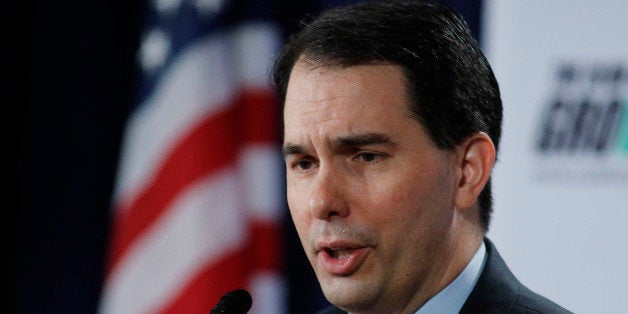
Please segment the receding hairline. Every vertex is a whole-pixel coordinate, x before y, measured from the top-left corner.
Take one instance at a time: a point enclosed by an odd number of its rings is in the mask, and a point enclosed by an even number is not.
[[[281,107],[281,111],[285,113],[285,105],[287,100],[290,83],[295,72],[294,69],[299,65],[305,66],[305,71],[309,72],[321,69],[328,70],[334,72],[362,66],[382,66],[382,71],[391,71],[390,66],[397,68],[398,71],[394,74],[398,76],[403,87],[404,96],[407,101],[405,108],[409,117],[418,121],[422,128],[426,128],[424,123],[413,111],[413,106],[416,106],[419,101],[412,88],[412,83],[409,79],[408,74],[408,69],[403,65],[387,60],[372,60],[372,62],[363,62],[352,64],[347,64],[340,61],[335,61],[331,59],[325,59],[329,61],[321,61],[313,60],[305,54],[302,53],[293,64],[290,70],[285,87],[285,92],[282,96]]]

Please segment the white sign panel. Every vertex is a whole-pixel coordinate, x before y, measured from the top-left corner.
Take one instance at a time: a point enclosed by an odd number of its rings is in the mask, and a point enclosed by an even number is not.
[[[519,1],[485,0],[484,47],[500,84],[504,106],[504,131],[499,159],[494,174],[495,215],[489,234],[513,271],[528,287],[577,313],[625,313],[628,306],[628,1],[604,0]]]

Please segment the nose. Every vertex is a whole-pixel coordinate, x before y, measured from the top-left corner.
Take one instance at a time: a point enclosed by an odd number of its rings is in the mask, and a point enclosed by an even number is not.
[[[349,214],[350,210],[348,205],[346,192],[347,190],[341,172],[330,169],[325,169],[321,168],[318,173],[311,192],[309,203],[310,210],[316,218],[323,220],[329,220],[335,217],[340,218],[346,218]]]

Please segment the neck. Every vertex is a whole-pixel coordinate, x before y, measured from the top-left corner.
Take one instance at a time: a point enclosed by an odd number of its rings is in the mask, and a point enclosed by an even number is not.
[[[461,217],[461,219],[454,221],[455,227],[447,244],[448,250],[445,254],[446,257],[438,270],[433,273],[433,276],[428,285],[424,285],[424,288],[431,287],[430,289],[424,289],[418,306],[407,313],[413,313],[457,278],[467,266],[479,248],[484,238],[484,232],[478,223],[472,222]]]

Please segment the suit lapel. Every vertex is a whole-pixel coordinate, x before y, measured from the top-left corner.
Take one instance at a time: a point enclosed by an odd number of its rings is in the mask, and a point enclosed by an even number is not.
[[[490,240],[485,239],[485,243],[487,251],[486,263],[478,281],[464,305],[460,313],[507,313],[513,305],[522,286],[520,283],[510,271]]]

